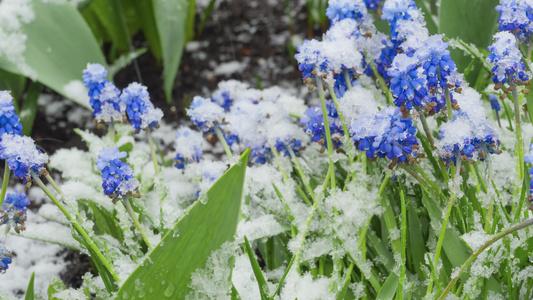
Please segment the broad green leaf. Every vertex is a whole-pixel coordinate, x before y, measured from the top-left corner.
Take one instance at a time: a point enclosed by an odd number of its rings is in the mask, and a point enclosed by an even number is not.
[[[162,50],[164,74],[164,87],[166,98],[169,104],[172,100],[172,91],[183,51],[187,35],[187,22],[189,7],[194,0],[179,0],[173,1],[157,0],[153,0],[153,8],[158,31],[161,42]]]
[[[142,30],[146,39],[148,42],[150,49],[156,60],[160,61],[162,56],[161,42],[159,37],[159,33],[157,29],[152,0],[126,0],[132,4],[136,12],[136,14],[141,24]]]
[[[425,243],[422,231],[420,222],[417,214],[412,204],[413,203],[409,203],[407,209],[408,207],[408,225],[409,249],[408,253],[410,253],[413,261],[414,268],[416,273],[421,281],[425,280],[424,271],[420,268],[424,263]]]
[[[246,236],[244,236],[244,240],[245,242],[244,244],[246,252],[250,260],[251,265],[259,288],[260,295],[262,300],[266,300],[269,299],[269,295],[270,293],[268,289],[268,285],[260,267],[255,257],[254,253]]]
[[[497,24],[498,12],[493,8],[500,3],[498,0],[448,0],[440,2],[439,15],[439,32],[445,34],[447,38],[459,38],[467,43],[472,43],[479,48],[485,48],[491,43],[493,34],[497,28]],[[459,70],[464,70],[471,60],[470,56],[465,56],[459,50],[451,50],[451,55]],[[478,72],[473,71],[471,75],[475,78]]]
[[[138,267],[123,284],[116,296],[131,299],[147,298],[152,299],[185,299],[191,290],[189,286],[192,274],[198,269],[202,269],[206,267],[207,260],[213,251],[219,249],[223,243],[234,241],[242,199],[245,170],[249,154],[249,148],[241,157],[238,164],[230,168],[207,192],[207,202],[197,201],[169,232],[155,248],[143,264]],[[141,284],[145,289],[138,289]],[[228,257],[228,263],[233,260]]]
[[[34,281],[35,273],[32,273],[28,286],[25,296],[25,300],[32,300],[35,298],[34,289]]]
[[[130,64],[140,56],[145,53],[146,53],[147,49],[148,48],[140,48],[130,52],[128,52],[118,57],[108,69],[108,76],[109,78],[113,78],[116,73]]]
[[[94,223],[95,227],[94,226],[95,233],[100,235],[104,234],[108,234],[112,236],[122,243],[123,241],[123,233],[117,219],[108,211],[104,208],[98,204],[90,200],[82,199],[77,201],[87,205],[91,209],[93,216]]]
[[[6,90],[11,91],[11,95],[14,99],[15,108],[17,109],[17,113],[19,113],[19,106],[20,100],[26,84],[26,78],[23,76],[2,70],[0,68],[0,90]]]
[[[399,276],[395,273],[391,273],[383,285],[376,299],[378,300],[393,299],[395,294],[398,287]]]
[[[48,287],[48,292],[47,290],[48,298],[50,300],[59,300],[59,298],[52,296],[55,294],[66,289],[66,287],[62,281],[58,278],[53,277]]]
[[[88,62],[99,63],[106,66],[106,61],[91,31],[78,11],[68,2],[61,4],[33,0],[32,4],[35,12],[35,18],[31,23],[22,25],[23,32],[27,35],[26,48],[24,55],[27,65],[35,71],[35,79],[66,97],[89,108],[88,98],[85,94],[81,80],[82,72]],[[6,56],[0,56],[0,68],[13,73],[24,75],[20,69],[8,62]]]
[[[20,118],[20,122],[23,127],[22,133],[25,135],[30,136],[32,131],[33,126],[38,107],[38,99],[40,95],[42,88],[42,84],[36,82],[32,82],[28,90],[19,114]]]

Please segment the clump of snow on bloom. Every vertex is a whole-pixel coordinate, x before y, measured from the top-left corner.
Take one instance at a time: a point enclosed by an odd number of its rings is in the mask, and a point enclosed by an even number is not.
[[[127,88],[123,90],[120,100],[126,104],[126,112],[129,120],[135,129],[135,133],[138,133],[141,129],[146,130],[149,128],[159,128],[159,123],[163,117],[163,113],[159,108],[155,108],[150,100],[150,98],[146,86],[140,84],[136,82],[132,82]]]
[[[4,133],[1,138],[0,145],[0,158],[7,160],[8,166],[18,178],[23,179],[24,184],[30,181],[26,178],[34,175],[36,176],[45,171],[44,164],[48,162],[48,155],[47,155],[36,148],[34,141],[30,137]]]
[[[176,138],[175,147],[177,153],[175,159],[175,166],[179,169],[183,169],[187,163],[194,161],[199,162],[202,155],[203,154],[202,149],[204,142],[203,136],[201,132],[194,131],[187,127],[181,127],[178,131]]]
[[[15,108],[13,104],[13,99],[9,91],[0,91],[0,136],[5,133],[11,133],[17,135],[22,135],[22,126],[19,121],[19,118],[15,111]]]

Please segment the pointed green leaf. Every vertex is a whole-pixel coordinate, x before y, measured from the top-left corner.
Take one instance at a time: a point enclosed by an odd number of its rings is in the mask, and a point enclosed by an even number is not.
[[[35,296],[34,293],[34,281],[35,273],[32,273],[28,286],[25,296],[25,300],[33,300]]]
[[[376,299],[379,300],[393,299],[395,294],[398,287],[399,277],[396,273],[391,273],[383,285]]]
[[[152,0],[127,0],[132,4],[136,12],[136,14],[141,24],[142,30],[146,39],[148,42],[150,49],[156,60],[160,61],[162,56],[161,42],[159,37],[159,33],[157,29]]]
[[[53,277],[48,287],[48,292],[47,290],[48,298],[50,300],[59,300],[59,298],[53,296],[55,294],[66,289],[66,287],[62,281],[58,278]]]
[[[408,207],[408,223],[409,229],[408,233],[409,237],[409,252],[413,261],[415,271],[418,276],[419,280],[424,280],[425,276],[424,272],[420,266],[424,264],[425,244],[424,237],[422,231],[422,229],[417,213],[416,213],[412,203],[409,203],[407,209]]]
[[[254,255],[254,253],[246,236],[244,236],[244,240],[245,242],[244,244],[246,252],[250,260],[254,274],[258,284],[261,297],[262,300],[264,300],[269,299],[269,295],[270,293],[268,289],[268,285],[260,267]]]
[[[153,8],[158,31],[161,42],[163,59],[164,75],[164,89],[168,104],[171,102],[171,95],[184,47],[187,36],[187,29],[189,6],[195,0],[179,0],[175,1],[157,0],[153,0]]]
[[[207,260],[213,251],[219,249],[223,243],[234,241],[242,199],[245,171],[249,153],[249,148],[241,157],[238,164],[230,168],[208,191],[205,205],[200,199],[191,208],[165,236],[161,242],[152,252],[142,265],[137,268],[124,283],[118,292],[117,297],[132,299],[148,298],[153,299],[185,299],[191,290],[189,286],[192,274],[198,269],[202,269],[206,267]],[[138,289],[141,284],[145,289]]]
[[[80,93],[82,71],[86,66],[88,62],[99,63],[106,66],[106,61],[90,29],[77,9],[68,2],[61,4],[50,1],[46,2],[34,0],[32,2],[35,18],[31,23],[22,25],[23,32],[27,35],[26,48],[24,55],[27,65],[34,71],[35,79],[62,95],[89,108],[88,97]],[[18,67],[7,61],[6,56],[0,56],[0,68],[16,74],[26,75]]]
[[[2,70],[0,70],[0,90],[7,90],[11,91],[11,94],[14,99],[16,109],[20,108],[19,107],[20,100],[26,84],[26,78],[23,76]]]

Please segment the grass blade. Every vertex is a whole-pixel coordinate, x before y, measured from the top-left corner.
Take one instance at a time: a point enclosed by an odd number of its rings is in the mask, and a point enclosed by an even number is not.
[[[251,265],[259,287],[259,290],[261,297],[262,300],[266,300],[269,299],[269,295],[270,293],[268,287],[268,285],[260,267],[254,255],[254,253],[246,236],[244,236],[245,243],[244,244],[246,252],[250,260]]]

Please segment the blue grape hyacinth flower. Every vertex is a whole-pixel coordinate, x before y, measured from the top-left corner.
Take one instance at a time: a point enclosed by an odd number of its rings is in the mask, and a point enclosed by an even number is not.
[[[530,178],[532,178],[532,180],[530,182],[530,194],[527,198],[530,204],[530,210],[533,210],[533,166],[529,171]],[[533,163],[533,144],[530,144],[530,152],[528,155],[524,156],[524,161],[527,163]]]
[[[127,152],[119,152],[118,147],[110,148],[106,148],[104,147],[98,156],[96,163],[97,168],[102,172],[102,179],[103,181],[102,186],[104,189],[104,193],[110,197],[114,204],[120,198],[127,196],[133,196],[137,191],[140,185],[139,181],[134,176],[133,171],[127,163],[120,161],[127,156]]]
[[[19,118],[15,111],[15,108],[13,104],[13,99],[9,91],[0,91],[0,136],[6,133],[11,133],[17,135],[22,135],[22,126]]]
[[[46,171],[43,165],[48,162],[48,155],[47,155],[36,148],[34,141],[30,137],[4,133],[1,138],[0,143],[0,159],[4,159],[7,160],[8,166],[13,172],[15,176],[23,180],[24,184],[31,182],[31,176],[38,176]]]
[[[373,116],[367,115],[360,116],[352,122],[350,129],[350,133],[355,144],[359,151],[365,152],[367,157],[373,160],[378,157],[392,159],[391,169],[397,163],[405,162],[410,163],[415,162],[415,157],[420,157],[423,155],[418,153],[419,145],[416,136],[417,130],[410,118],[402,118],[402,114],[400,108],[390,107],[386,107]]]
[[[321,145],[326,145],[326,136],[324,122],[321,105],[319,105],[307,108],[299,122],[305,126],[304,130],[310,137],[313,142],[317,142]],[[340,136],[344,135],[342,124],[335,106],[333,100],[326,100],[326,107],[330,131],[334,148],[338,149],[341,145]]]
[[[128,119],[133,126],[135,133],[139,133],[141,129],[146,130],[149,128],[159,128],[159,123],[163,117],[163,113],[159,108],[155,108],[150,99],[146,86],[140,84],[136,82],[132,82],[128,87],[124,89],[119,99],[126,105],[126,112]]]
[[[3,274],[8,268],[10,263],[11,264],[12,262],[12,253],[6,248],[1,240],[0,241],[0,274]]]
[[[24,193],[18,194],[15,190],[15,192],[7,194],[2,205],[0,209],[0,225],[6,224],[8,231],[11,227],[18,233],[26,229],[24,225],[27,218],[27,207],[30,203],[30,202]]]
[[[84,75],[82,77],[85,88],[86,86],[89,90],[88,94],[90,103],[93,110],[93,117],[94,117],[101,112],[101,108],[100,95],[106,83],[109,82],[106,78],[107,76],[107,71],[103,65],[99,64],[95,63],[95,64],[88,63],[87,68],[83,70]]]
[[[516,44],[516,39],[514,35],[509,32],[499,32],[494,35],[494,43],[487,49],[492,52],[487,58],[487,62],[495,64],[492,70],[493,79],[492,80],[496,85],[496,89],[501,88],[505,83],[517,85],[529,84],[529,76],[526,72],[524,63],[522,61],[522,55]]]
[[[500,23],[498,27],[500,31],[507,31],[513,34],[522,42],[527,42],[531,37],[533,33],[533,26],[532,22],[533,20],[531,3],[527,1],[507,0],[500,0],[500,5],[497,5],[495,8],[500,14],[498,19]]]
[[[417,50],[416,55],[423,70],[424,75],[426,75],[427,83],[430,93],[443,92],[438,88],[443,89],[449,86],[454,87],[459,86],[461,82],[449,82],[448,79],[452,72],[456,71],[456,66],[450,55],[450,51],[447,49],[449,44],[442,41],[443,35],[432,35],[427,39],[422,47]]]
[[[415,106],[421,106],[423,98],[427,95],[426,82],[424,74],[418,70],[418,60],[414,57],[409,57],[404,54],[399,54],[394,59],[391,66],[387,71],[388,75],[391,77],[390,86],[394,99],[394,103],[397,107],[401,107],[409,110]]]

